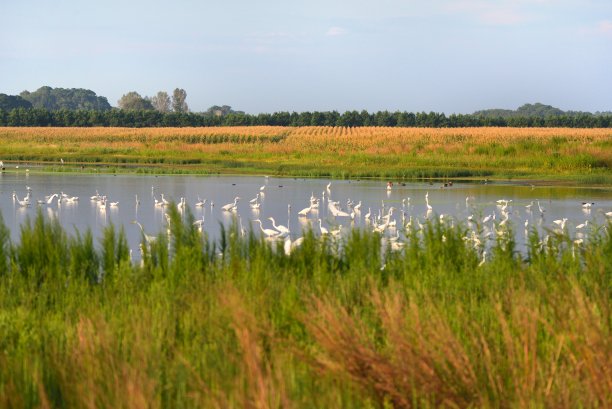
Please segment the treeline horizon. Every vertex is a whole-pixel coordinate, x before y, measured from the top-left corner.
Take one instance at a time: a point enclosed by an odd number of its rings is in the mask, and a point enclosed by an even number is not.
[[[365,110],[340,112],[336,111],[292,112],[285,111],[270,113],[251,114],[240,112],[231,112],[224,115],[218,115],[210,111],[201,113],[187,112],[161,112],[154,110],[127,110],[113,109],[104,111],[96,110],[49,110],[41,108],[25,108],[21,107],[9,110],[0,110],[0,127],[130,127],[134,128],[153,127],[212,127],[235,126],[287,126],[291,127],[310,126],[330,126],[353,127],[375,126],[382,127],[432,127],[436,128],[485,127],[558,127],[581,128],[612,128],[612,115],[607,114],[595,115],[588,113],[571,113],[543,116],[495,116],[478,113],[472,114],[449,114],[433,112],[379,111],[372,113]]]

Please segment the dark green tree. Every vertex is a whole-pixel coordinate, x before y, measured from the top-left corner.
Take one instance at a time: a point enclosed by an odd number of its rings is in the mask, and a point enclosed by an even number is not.
[[[20,96],[15,96],[4,94],[0,94],[0,110],[9,111],[13,109],[19,108],[23,108],[28,109],[32,108],[32,104],[28,101],[24,99]]]

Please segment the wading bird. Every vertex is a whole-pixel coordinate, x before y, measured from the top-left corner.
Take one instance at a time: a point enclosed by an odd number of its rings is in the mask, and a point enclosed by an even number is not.
[[[329,230],[326,228],[322,226],[322,220],[320,219],[318,219],[320,230],[321,231],[321,235],[325,235],[329,234]]]
[[[145,233],[143,226],[138,222],[138,221],[134,220],[130,223],[138,225],[141,231],[141,232],[144,237],[146,242],[150,245],[150,244],[155,242],[157,238],[156,236],[153,236]]]
[[[254,222],[258,222],[261,230],[264,235],[269,238],[272,238],[278,236],[280,233],[278,231],[271,229],[264,229],[262,223],[260,219],[255,219]]]
[[[223,206],[222,205],[222,210],[230,212],[238,210],[237,209],[237,204],[240,199],[240,197],[235,197],[233,203],[229,203]]]
[[[298,217],[305,217],[310,213],[312,209],[312,205],[306,208],[305,208],[298,212]]]
[[[273,217],[269,217],[268,219],[272,221],[273,228],[277,230],[281,235],[288,235],[290,232],[289,228],[283,225],[276,225],[275,221]]]

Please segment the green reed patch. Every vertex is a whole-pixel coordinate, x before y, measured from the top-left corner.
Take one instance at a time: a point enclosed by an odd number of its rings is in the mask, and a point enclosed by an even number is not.
[[[155,240],[143,238],[140,248],[130,252],[121,228],[109,226],[98,240],[88,232],[66,232],[57,221],[45,219],[41,213],[21,226],[20,239],[12,243],[6,226],[0,222],[0,407],[352,407],[357,408],[468,407],[609,407],[611,402],[612,358],[610,295],[612,286],[612,225],[594,227],[582,244],[562,235],[539,236],[531,231],[527,254],[517,253],[512,228],[489,245],[486,262],[468,227],[435,221],[408,232],[399,249],[370,231],[356,230],[339,240],[305,231],[302,244],[287,252],[285,242],[271,242],[254,233],[243,234],[237,223],[222,231],[216,242],[197,231],[190,211],[183,218],[170,206],[170,234],[160,233]]]

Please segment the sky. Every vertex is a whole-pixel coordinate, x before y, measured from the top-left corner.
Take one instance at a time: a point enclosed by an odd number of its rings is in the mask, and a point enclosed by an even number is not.
[[[0,0],[0,93],[15,95],[24,90],[34,91],[42,86],[91,89],[115,106],[122,95],[132,90],[149,97],[161,90],[171,93],[176,87],[187,90],[187,102],[192,111],[203,111],[213,105],[226,105],[248,112],[355,110],[466,113],[489,108],[514,109],[522,104],[540,102],[567,110],[612,111],[612,0],[312,0],[299,2],[290,0],[238,0],[226,1],[188,0],[112,0],[96,1],[74,0]]]

